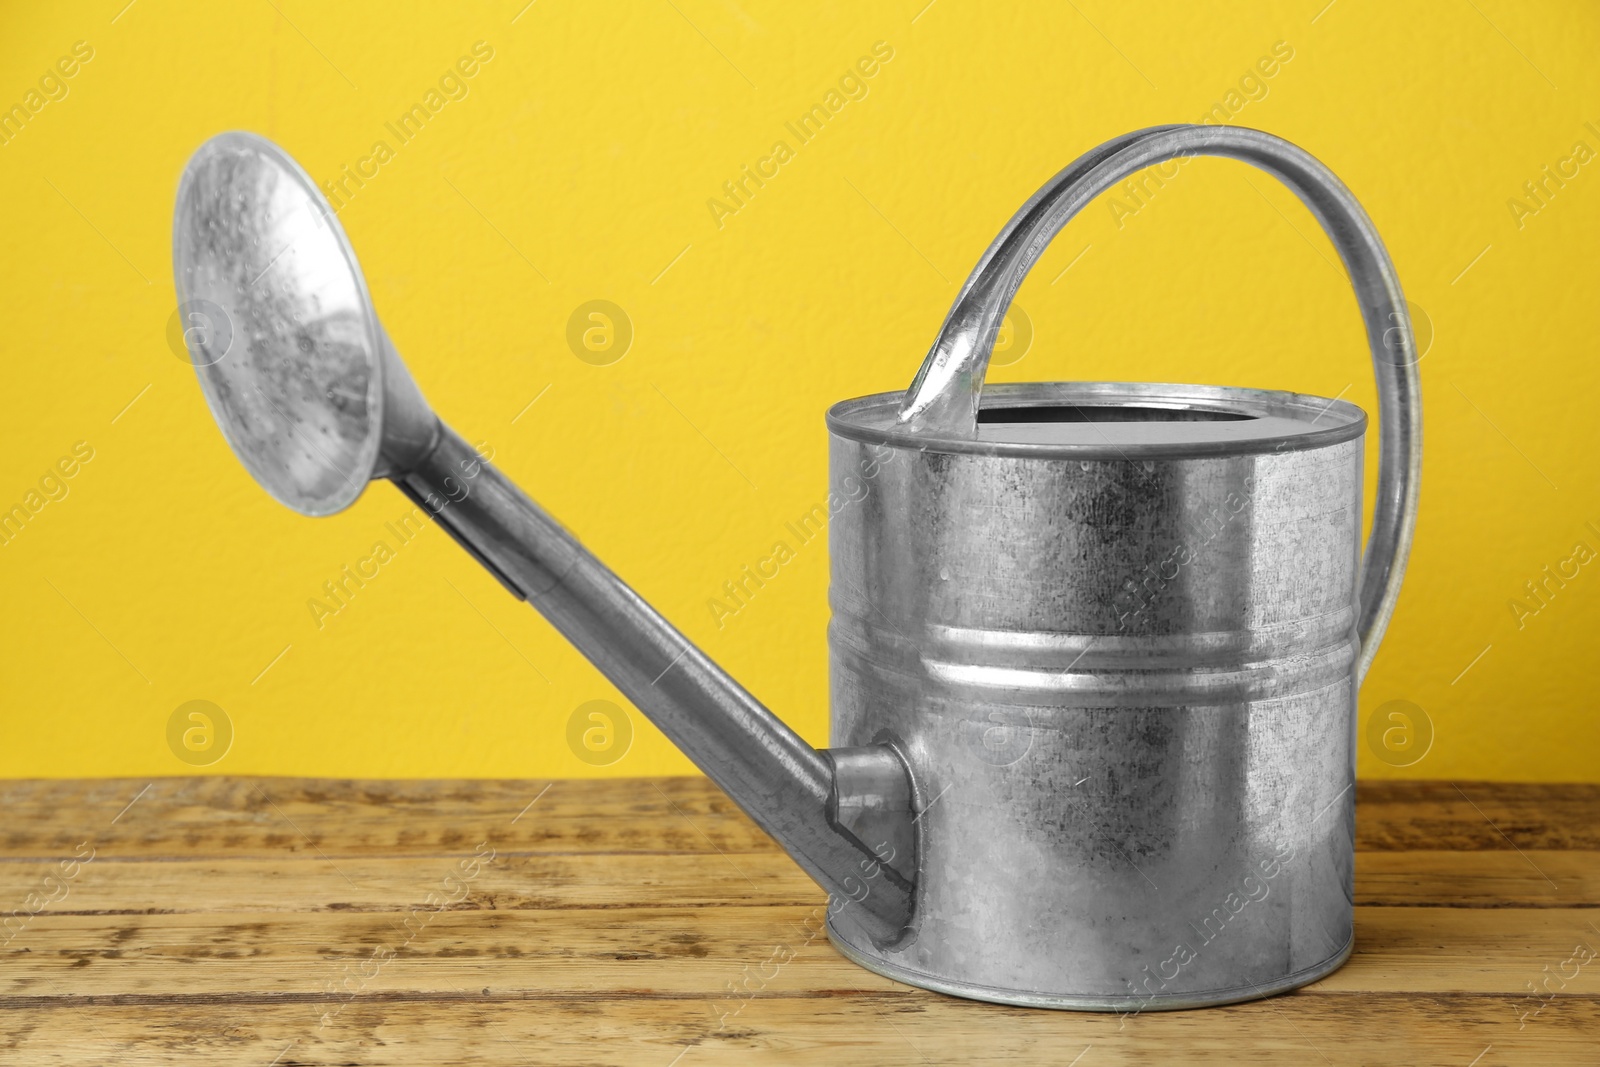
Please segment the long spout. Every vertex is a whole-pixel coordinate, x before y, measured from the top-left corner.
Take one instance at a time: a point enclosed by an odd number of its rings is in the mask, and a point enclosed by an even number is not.
[[[373,477],[390,477],[518,597],[529,601],[830,894],[833,922],[855,925],[879,942],[897,939],[908,928],[912,906],[911,785],[905,766],[890,746],[819,753],[768,711],[433,414],[379,324],[356,258],[340,225],[308,175],[279,147],[251,133],[219,134],[194,153],[180,185],[174,220],[174,270],[183,335],[208,405],[237,457],[273,497],[307,515],[328,515],[352,504]]]
[[[841,797],[833,757],[810,746],[720,668],[456,433],[441,424],[437,446],[407,471],[390,475],[405,493],[422,506],[516,596],[530,603],[832,896],[841,918],[851,917],[879,941],[894,939],[909,925],[913,886],[889,863],[896,857],[879,852],[881,842],[861,840],[839,815],[851,806],[860,776],[848,775]],[[887,768],[877,776],[905,775],[896,755],[886,748],[881,757]],[[901,809],[909,807],[909,787],[901,791]]]

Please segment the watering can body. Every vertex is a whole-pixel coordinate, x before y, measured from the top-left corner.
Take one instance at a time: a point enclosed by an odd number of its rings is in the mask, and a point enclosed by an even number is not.
[[[185,333],[205,400],[237,457],[275,499],[307,515],[327,515],[351,504],[372,479],[389,478],[520,599],[526,599],[827,890],[831,940],[862,966],[925,988],[1007,1004],[1131,1012],[1247,1000],[1306,983],[1340,965],[1352,946],[1355,694],[1394,607],[1415,522],[1421,437],[1415,350],[1404,300],[1382,242],[1349,191],[1308,154],[1266,133],[1225,127],[1156,127],[1107,142],[1057,174],[1012,218],[969,277],[908,391],[842,402],[828,414],[835,513],[830,520],[832,749],[815,750],[720,668],[431,411],[378,321],[352,248],[314,183],[280,148],[252,134],[223,133],[199,149],[185,171],[174,220],[174,266],[182,314],[205,316],[209,328]],[[1053,235],[1094,196],[1149,165],[1209,153],[1247,161],[1287,183],[1324,226],[1349,271],[1378,377],[1380,470],[1364,552],[1361,537],[1364,413],[1348,404],[1290,393],[1203,386],[1063,382],[982,387],[988,358],[1012,296]]]
[[[1357,629],[1364,416],[1355,408],[1291,394],[1176,386],[1030,384],[986,389],[984,415],[1068,412],[1257,413],[1256,419],[1143,423],[985,422],[986,440],[931,441],[892,428],[899,394],[844,403],[830,413],[834,493],[856,501],[830,523],[832,743],[855,747],[887,738],[906,755],[918,789],[916,936],[884,946],[834,930],[837,947],[864,966],[907,982],[979,999],[1046,1006],[1132,1010],[1217,1003],[1258,996],[1310,981],[1340,964],[1351,948]],[[1034,451],[1007,455],[1004,442],[1021,439]]]

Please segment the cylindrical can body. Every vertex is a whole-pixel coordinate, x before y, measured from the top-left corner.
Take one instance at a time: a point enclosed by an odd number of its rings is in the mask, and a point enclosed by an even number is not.
[[[1343,404],[1331,426],[1240,442],[1135,446],[944,451],[853,427],[852,401],[830,416],[832,488],[843,504],[830,523],[832,744],[845,748],[890,739],[907,759],[916,795],[917,884],[913,925],[894,945],[863,944],[836,928],[834,942],[858,963],[911,984],[1006,1003],[1133,1012],[1249,999],[1311,981],[1341,964],[1352,944],[1356,631],[1364,416]],[[1169,385],[1199,393],[1214,407],[1285,416],[1268,401],[1290,395]]]

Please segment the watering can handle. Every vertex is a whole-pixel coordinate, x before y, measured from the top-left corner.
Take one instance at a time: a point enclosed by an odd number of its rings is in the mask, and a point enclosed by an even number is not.
[[[1420,476],[1421,442],[1420,378],[1408,311],[1395,270],[1377,232],[1356,199],[1329,169],[1294,144],[1260,131],[1229,126],[1171,125],[1138,130],[1094,148],[1057,174],[1020,209],[986,251],[964,285],[904,399],[898,418],[908,429],[975,436],[979,397],[997,332],[1022,281],[1059,230],[1098,195],[1145,168],[1177,158],[1211,155],[1243,160],[1271,174],[1288,186],[1316,216],[1346,265],[1365,322],[1378,387],[1380,467],[1373,524],[1365,549],[1360,580],[1358,681],[1366,675],[1395,606],[1415,526]]]

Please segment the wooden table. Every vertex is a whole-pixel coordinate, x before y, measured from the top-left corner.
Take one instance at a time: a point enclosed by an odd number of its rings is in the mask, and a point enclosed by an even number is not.
[[[1234,1007],[1125,1017],[1012,1009],[952,999],[894,983],[845,962],[815,930],[821,894],[718,790],[702,779],[519,782],[208,779],[0,782],[0,1064],[614,1064],[691,1067],[703,1064],[1177,1064],[1600,1064],[1600,945],[1600,786],[1363,783],[1358,800],[1357,949],[1350,963],[1324,981],[1286,996]]]

